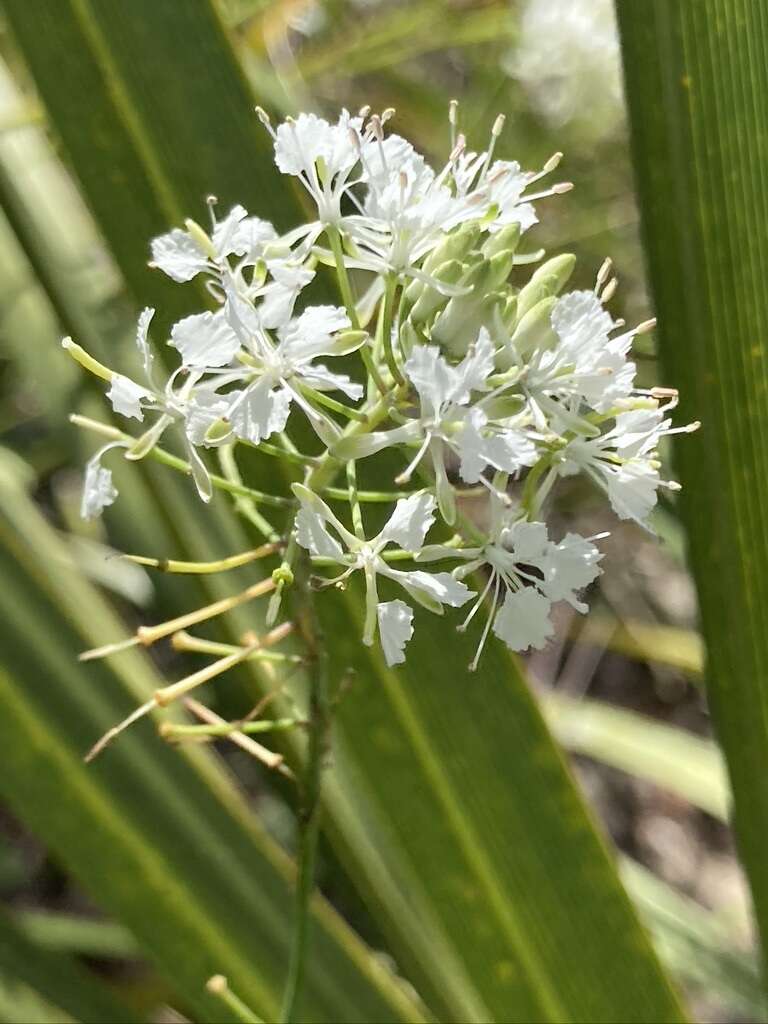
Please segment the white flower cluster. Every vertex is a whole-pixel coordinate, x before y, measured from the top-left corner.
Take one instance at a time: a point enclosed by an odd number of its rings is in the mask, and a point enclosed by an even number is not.
[[[606,260],[593,291],[563,292],[575,259],[518,253],[521,235],[537,222],[534,201],[569,190],[567,182],[535,193],[531,186],[558,165],[559,153],[537,174],[492,156],[504,119],[497,119],[487,151],[472,153],[456,130],[456,105],[451,104],[452,151],[436,173],[404,138],[384,131],[392,112],[342,114],[335,125],[308,113],[273,128],[263,111],[260,116],[273,138],[277,168],[301,182],[316,210],[316,219],[283,235],[238,205],[219,220],[212,201],[209,231],[191,221],[152,242],[152,265],[180,283],[202,276],[214,308],[179,320],[170,331],[169,342],[182,360],[163,385],[148,340],[153,310],[142,312],[136,337],[145,379],[140,384],[98,363],[69,339],[63,343],[84,366],[110,382],[107,396],[118,415],[151,423],[139,437],[113,440],[89,462],[82,513],[90,518],[114,501],[117,493],[100,459],[111,448],[124,447],[128,458],[139,459],[155,449],[164,430],[177,423],[199,495],[209,501],[215,483],[204,450],[246,443],[303,469],[303,481],[284,493],[282,584],[288,580],[297,544],[307,550],[317,568],[338,566],[341,573],[323,581],[341,586],[354,571],[362,572],[366,590],[365,644],[379,636],[388,665],[400,663],[413,630],[413,608],[400,596],[381,601],[380,588],[390,588],[435,613],[473,601],[463,628],[490,597],[490,608],[473,666],[491,630],[515,651],[542,647],[552,634],[551,607],[560,600],[586,611],[577,594],[600,574],[597,540],[574,535],[552,540],[540,515],[557,478],[583,472],[604,490],[617,516],[643,523],[656,503],[658,487],[677,487],[659,477],[658,441],[675,431],[667,414],[675,406],[675,391],[638,389],[629,352],[634,336],[653,327],[652,321],[628,330],[604,308],[616,285]],[[357,491],[356,464],[386,450],[401,462],[394,482],[404,487],[418,474],[421,489],[397,493]],[[301,304],[302,292],[324,266],[334,269],[343,306]],[[365,536],[361,501],[392,501],[391,517],[374,537]],[[322,449],[309,455],[297,450],[302,419],[311,427]],[[487,506],[463,517],[460,497],[468,491]],[[445,572],[396,565],[446,562]],[[443,542],[424,545],[431,528],[442,530]],[[539,263],[525,284],[517,268]],[[346,468],[347,487],[331,486]]]

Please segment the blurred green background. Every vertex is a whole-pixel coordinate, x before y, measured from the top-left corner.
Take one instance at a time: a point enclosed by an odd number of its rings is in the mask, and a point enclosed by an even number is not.
[[[254,1005],[272,1006],[291,924],[285,877],[293,840],[291,788],[231,744],[182,752],[169,748],[147,724],[89,774],[77,760],[99,733],[163,676],[173,679],[197,666],[192,658],[164,649],[153,660],[123,656],[112,666],[79,665],[76,652],[230,591],[230,582],[161,578],[109,556],[118,549],[195,559],[240,550],[246,525],[217,506],[210,516],[196,507],[190,487],[152,465],[115,470],[122,497],[102,522],[85,524],[77,517],[83,463],[97,442],[68,426],[70,410],[106,419],[104,402],[58,347],[65,332],[122,369],[130,368],[133,321],[141,305],[158,303],[168,321],[200,303],[191,287],[168,293],[145,268],[148,238],[188,215],[200,219],[208,191],[284,226],[299,214],[300,198],[270,178],[267,142],[251,107],[257,101],[278,115],[310,109],[333,117],[339,107],[396,107],[395,128],[436,160],[448,149],[448,99],[459,99],[461,128],[479,149],[499,111],[508,119],[496,154],[536,169],[557,149],[565,154],[559,175],[576,183],[573,193],[541,202],[531,245],[578,254],[575,287],[590,287],[604,256],[612,256],[621,282],[611,310],[632,324],[653,314],[645,285],[612,4],[604,0],[529,0],[525,2],[219,0],[212,18],[208,4],[44,3],[6,4],[0,66],[0,339],[1,690],[4,704],[0,887],[7,912],[0,922],[0,1020],[209,1020],[219,1009],[202,992],[200,979],[220,969],[242,978]],[[609,516],[587,484],[573,484],[560,494],[553,515],[558,528],[612,533],[588,618],[561,611],[556,642],[527,660],[526,675],[603,829],[620,852],[622,875],[662,959],[682,987],[696,1020],[759,1020],[761,1011],[747,891],[726,822],[727,786],[701,689],[702,650],[683,534],[674,506],[661,507],[654,522],[661,541]],[[445,937],[444,894],[406,885],[414,865],[392,871],[388,851],[404,844],[386,806],[363,810],[377,765],[359,768],[354,740],[344,740],[320,868],[319,947],[309,1019],[359,1019],[414,1019],[417,1011],[443,1019],[485,1019],[479,968],[466,980]],[[241,714],[261,684],[242,669],[228,686],[204,694],[223,716]],[[638,354],[648,381],[659,382],[653,336],[643,335]],[[250,623],[242,616],[214,636],[225,639]],[[178,879],[161,877],[161,863],[183,865]],[[396,935],[411,900],[410,938]],[[337,1006],[333,989],[348,991],[349,1005]]]

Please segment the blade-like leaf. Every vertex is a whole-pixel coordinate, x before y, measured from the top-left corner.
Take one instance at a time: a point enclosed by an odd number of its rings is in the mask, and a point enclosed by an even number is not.
[[[67,955],[50,951],[35,943],[3,912],[0,916],[0,989],[12,989],[14,985],[22,985],[36,993],[48,1007],[49,1020],[73,1019],[88,1024],[130,1024],[137,1020],[135,1012],[113,995],[105,984]],[[17,1020],[32,1020],[31,1016],[20,1016],[30,1011],[17,1003],[14,1008]],[[0,1018],[4,1012],[0,999]]]
[[[728,782],[720,752],[714,743],[680,728],[657,721],[641,714],[612,706],[597,700],[576,700],[557,693],[545,695],[543,702],[545,714],[556,735],[568,749],[588,756],[669,789],[717,818],[726,820],[731,806]]]
[[[0,723],[4,762],[0,791],[14,811],[38,833],[95,897],[133,930],[143,948],[175,986],[181,1004],[209,1017],[222,1009],[204,991],[205,980],[216,972],[227,972],[236,991],[266,1017],[276,1014],[290,935],[290,870],[286,859],[245,812],[235,792],[204,749],[176,752],[157,740],[149,724],[132,732],[109,756],[88,767],[81,761],[93,738],[146,697],[160,682],[146,658],[129,651],[110,666],[96,665],[85,670],[75,662],[75,651],[96,641],[117,625],[101,600],[70,563],[68,571],[50,569],[67,561],[67,550],[16,483],[6,463],[0,485],[0,570],[15,586],[0,588],[0,632],[5,670],[0,678],[3,712]],[[419,1009],[378,965],[328,907],[318,903],[315,958],[309,980],[315,1020],[420,1020]]]
[[[708,660],[706,676],[713,719],[728,765],[734,796],[734,825],[751,883],[765,950],[768,937],[768,788],[762,783],[768,772],[768,539],[765,526],[768,507],[768,388],[766,384],[768,216],[768,25],[762,0],[677,0],[628,0],[618,5],[636,172],[648,263],[660,324],[661,357],[670,382],[681,388],[680,420],[701,418],[703,429],[676,452],[683,489],[682,508],[689,530],[691,563],[697,581]]]
[[[497,650],[489,654],[480,679],[466,673],[467,647],[445,623],[421,615],[407,671],[392,673],[360,646],[360,600],[351,593],[325,605],[336,676],[352,664],[361,678],[342,704],[326,798],[327,829],[339,856],[373,909],[397,959],[442,1020],[678,1021],[681,1012],[560,757],[514,662]],[[270,177],[259,191],[241,179],[244,165],[251,171],[263,152],[263,142],[238,144],[255,129],[231,64],[231,54],[200,43],[200,18],[213,30],[207,3],[179,6],[142,0],[128,8],[111,0],[70,0],[51,19],[40,0],[10,0],[9,18],[100,226],[137,297],[154,301],[138,266],[157,219],[194,212],[206,190],[250,204],[254,212],[282,220],[271,199],[285,189]],[[210,543],[196,511],[170,528],[178,546]],[[63,43],[82,49],[76,66],[66,54],[66,87],[52,70]],[[97,112],[100,146],[83,146],[82,124]],[[116,160],[121,174],[141,182],[134,191],[109,176]]]

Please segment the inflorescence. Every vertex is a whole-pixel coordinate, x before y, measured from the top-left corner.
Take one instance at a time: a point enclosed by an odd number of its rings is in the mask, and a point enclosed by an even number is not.
[[[542,516],[546,500],[560,477],[583,473],[605,492],[616,516],[645,524],[660,487],[678,488],[660,477],[658,446],[662,437],[698,426],[671,427],[676,391],[638,388],[630,349],[635,336],[653,329],[653,320],[628,329],[605,309],[616,287],[609,260],[602,264],[593,290],[563,292],[576,260],[570,255],[520,254],[520,239],[537,221],[535,202],[570,190],[570,183],[537,184],[557,168],[558,153],[537,173],[492,156],[504,119],[497,118],[487,150],[472,153],[457,130],[457,108],[450,104],[451,153],[436,173],[406,139],[384,130],[393,112],[342,114],[335,125],[308,113],[274,127],[262,110],[257,113],[273,139],[276,167],[304,187],[317,218],[284,234],[238,205],[220,220],[212,198],[208,231],[192,221],[152,241],[152,265],[179,283],[201,278],[214,308],[185,317],[171,328],[169,342],[181,359],[167,380],[149,342],[153,309],[141,312],[136,338],[143,374],[139,382],[105,367],[68,338],[62,344],[87,369],[109,382],[107,396],[115,412],[142,425],[137,437],[90,423],[111,439],[87,464],[82,514],[94,518],[118,496],[103,458],[117,448],[133,461],[151,455],[192,474],[200,499],[209,501],[216,487],[230,492],[269,541],[259,555],[281,560],[263,592],[271,592],[268,625],[275,627],[283,588],[291,583],[297,545],[306,549],[321,577],[318,590],[362,573],[366,596],[364,644],[379,640],[388,665],[401,663],[413,631],[413,602],[441,615],[445,607],[470,606],[461,629],[487,606],[473,668],[491,631],[514,651],[543,647],[552,634],[551,607],[560,600],[586,612],[578,594],[600,574],[598,537],[552,537]],[[237,445],[253,446],[283,462],[293,493],[266,495],[242,484],[232,454]],[[357,464],[383,453],[395,479],[389,493],[358,490]],[[309,305],[301,299],[320,266],[333,269],[344,305]],[[391,514],[373,537],[364,526],[365,502],[390,503]],[[157,447],[163,433],[180,426],[185,459]],[[461,497],[468,492],[486,504],[483,512],[463,517]],[[214,448],[228,471],[216,476],[208,466]],[[284,520],[277,528],[264,515],[276,509]],[[431,529],[441,530],[443,542],[426,544]],[[148,640],[140,635],[100,653]],[[525,284],[519,280],[527,264],[537,264]],[[398,595],[381,600],[385,587]],[[437,561],[442,572],[423,568]]]

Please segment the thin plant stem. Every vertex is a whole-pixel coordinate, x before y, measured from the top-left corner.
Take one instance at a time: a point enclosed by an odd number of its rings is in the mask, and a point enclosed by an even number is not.
[[[393,379],[396,384],[400,385],[404,384],[404,379],[398,365],[392,345],[392,332],[394,309],[397,287],[397,277],[391,273],[386,279],[385,290],[382,306],[382,314],[380,324],[380,335],[386,362]]]
[[[337,229],[329,226],[325,230],[334,257],[340,292],[353,329],[360,329],[360,324],[357,312],[356,305],[343,255],[341,237]],[[382,395],[387,394],[387,388],[376,366],[371,352],[367,345],[363,345],[359,351],[368,372]]]
[[[215,474],[210,474],[210,481],[215,488],[252,499],[254,502],[278,508],[290,508],[296,504],[292,499],[266,494],[241,484],[237,484]],[[73,424],[90,430],[106,438],[131,445],[135,443],[136,438],[108,424],[77,414],[71,414],[69,420]],[[147,451],[146,456],[186,475],[191,475],[190,463],[156,446]]]
[[[346,472],[348,487],[348,497],[355,536],[360,540],[365,540],[365,536],[362,518],[362,514],[357,490],[356,469],[354,459],[347,462]]]
[[[309,944],[311,899],[315,884],[315,865],[320,823],[320,802],[323,762],[329,739],[331,708],[329,699],[327,657],[309,584],[310,560],[303,554],[297,561],[294,601],[296,626],[304,642],[309,661],[309,701],[307,758],[301,778],[301,791],[298,824],[299,828],[295,898],[295,917],[288,971],[280,1015],[280,1024],[290,1024],[297,1020],[305,975]]]

